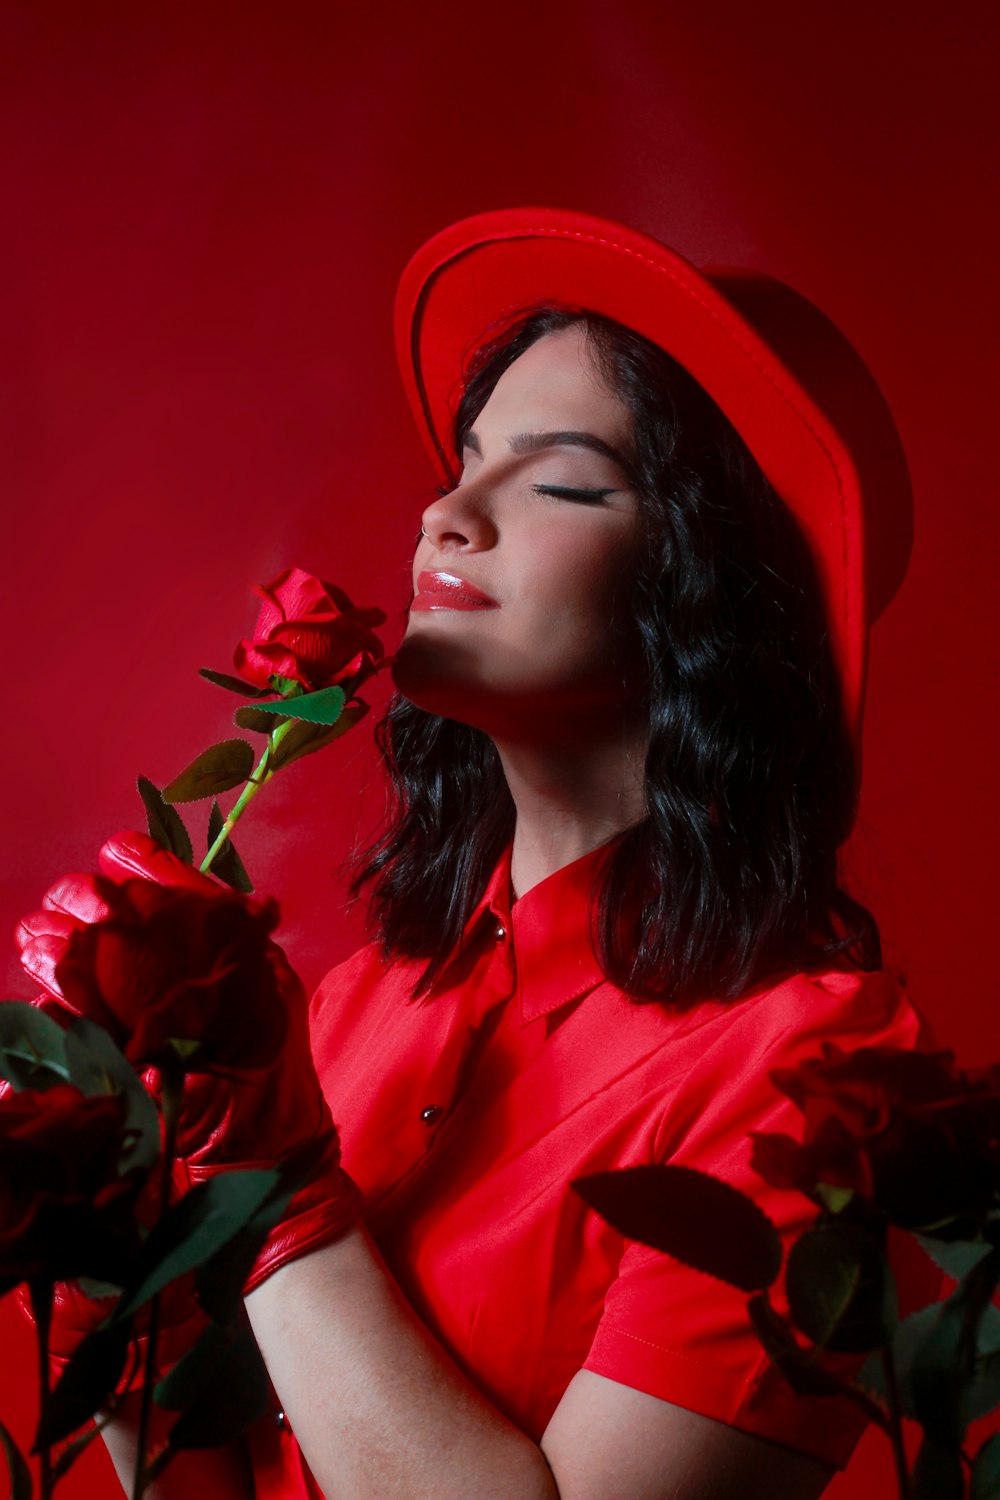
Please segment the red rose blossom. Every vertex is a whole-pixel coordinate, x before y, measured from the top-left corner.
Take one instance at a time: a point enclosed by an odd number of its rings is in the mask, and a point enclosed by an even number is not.
[[[297,568],[287,568],[265,585],[254,586],[263,602],[252,638],[241,640],[234,653],[235,668],[246,681],[258,687],[268,687],[272,674],[299,681],[309,692],[335,685],[343,687],[348,695],[376,670],[384,648],[372,628],[385,622],[383,610],[357,608],[340,589]]]
[[[133,1208],[143,1180],[141,1174],[119,1175],[118,1164],[126,1144],[124,1100],[118,1095],[87,1096],[66,1083],[44,1090],[5,1091],[0,1099],[0,1294],[23,1280],[41,1277],[57,1281],[82,1275],[107,1276],[114,1268],[114,1256],[134,1248],[138,1241]]]
[[[902,1228],[920,1228],[959,1218],[970,1228],[995,1206],[1000,1185],[1000,1077],[957,1069],[952,1052],[908,1053],[882,1048],[862,1048],[849,1054],[827,1042],[822,1055],[793,1070],[776,1070],[771,1079],[804,1113],[804,1129],[801,1144],[781,1133],[754,1134],[752,1164],[758,1173],[774,1186],[796,1188],[814,1197],[819,1184],[839,1186],[860,1194]]]
[[[276,902],[251,903],[234,892],[167,887],[139,878],[118,883],[95,877],[95,888],[107,904],[109,915],[72,933],[56,968],[56,979],[69,1005],[106,1028],[136,1067],[173,1065],[181,1055],[187,1072],[239,1072],[263,1067],[273,1060],[286,1038],[287,1015],[278,984],[270,935],[279,920]]]

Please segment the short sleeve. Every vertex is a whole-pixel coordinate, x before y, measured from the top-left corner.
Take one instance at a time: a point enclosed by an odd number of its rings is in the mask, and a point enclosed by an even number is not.
[[[866,1425],[863,1413],[849,1398],[798,1397],[763,1352],[749,1322],[746,1294],[649,1247],[629,1242],[609,1292],[584,1368],[652,1395],[843,1468]],[[833,1040],[846,1051],[862,1045],[891,1045],[907,1049],[924,1044],[920,1023],[910,1005],[884,977],[837,974],[816,979],[797,976],[778,989],[742,1003],[666,1107],[656,1146],[656,1159],[699,1169],[726,1180],[751,1197],[777,1225],[785,1249],[815,1219],[816,1207],[802,1194],[773,1188],[750,1170],[750,1132],[776,1130],[801,1138],[802,1115],[769,1081],[771,1069],[795,1066],[819,1052],[822,1040]],[[905,1311],[935,1298],[940,1279],[911,1237],[899,1235],[890,1252]],[[830,1355],[829,1365],[848,1379],[857,1368],[857,1358]],[[772,1295],[784,1311],[780,1285]]]

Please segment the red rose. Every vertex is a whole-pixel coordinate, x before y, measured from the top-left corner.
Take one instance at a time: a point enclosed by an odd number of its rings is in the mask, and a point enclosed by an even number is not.
[[[284,1042],[288,1022],[275,971],[276,952],[269,940],[279,915],[275,902],[252,903],[233,892],[166,887],[140,878],[118,884],[95,876],[95,890],[106,903],[109,915],[72,933],[56,968],[56,979],[69,1005],[106,1028],[136,1067],[174,1065],[180,1055],[188,1072],[238,1072],[263,1067],[272,1061]]]
[[[375,670],[384,648],[372,629],[386,620],[381,609],[358,609],[341,590],[295,567],[284,570],[267,584],[254,587],[263,602],[253,636],[240,642],[233,657],[238,672],[248,683],[267,688],[272,674],[294,679],[311,691],[334,685],[342,686],[349,695]]]
[[[754,1135],[752,1165],[760,1175],[775,1186],[796,1188],[814,1197],[820,1183],[842,1187],[860,1194],[901,1227],[918,1228],[956,1219],[972,1229],[996,1203],[1000,1180],[1000,1078],[957,1070],[952,1053],[908,1053],[881,1048],[863,1048],[848,1054],[831,1044],[824,1044],[823,1057],[809,1060],[796,1070],[775,1070],[771,1080],[803,1110],[804,1130],[801,1144],[782,1134],[761,1133]]]
[[[0,1099],[0,1293],[34,1276],[57,1280],[84,1275],[108,1277],[114,1272],[117,1257],[134,1249],[138,1242],[133,1207],[143,1179],[133,1174],[119,1176],[118,1164],[125,1146],[125,1103],[119,1095],[85,1096],[76,1088],[64,1083],[43,1091],[6,1091]]]

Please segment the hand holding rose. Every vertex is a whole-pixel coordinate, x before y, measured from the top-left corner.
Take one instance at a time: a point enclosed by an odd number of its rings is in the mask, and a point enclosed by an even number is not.
[[[251,902],[190,869],[143,834],[122,834],[107,843],[99,856],[103,877],[69,876],[51,889],[40,912],[23,920],[17,933],[25,967],[66,1007],[106,1026],[138,1069],[183,1067],[186,1077],[176,1145],[193,1183],[225,1170],[276,1163],[308,1150],[315,1158],[312,1173],[262,1247],[247,1285],[252,1288],[283,1264],[335,1236],[356,1214],[357,1192],[340,1167],[337,1135],[314,1069],[308,1041],[306,994],[271,935],[278,916],[275,904]]]

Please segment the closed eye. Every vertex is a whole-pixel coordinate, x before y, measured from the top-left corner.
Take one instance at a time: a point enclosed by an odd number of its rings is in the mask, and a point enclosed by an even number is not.
[[[534,493],[561,500],[565,500],[588,504],[598,504],[608,495],[614,492],[611,488],[601,489],[587,489],[555,485],[536,484],[531,487]]]

